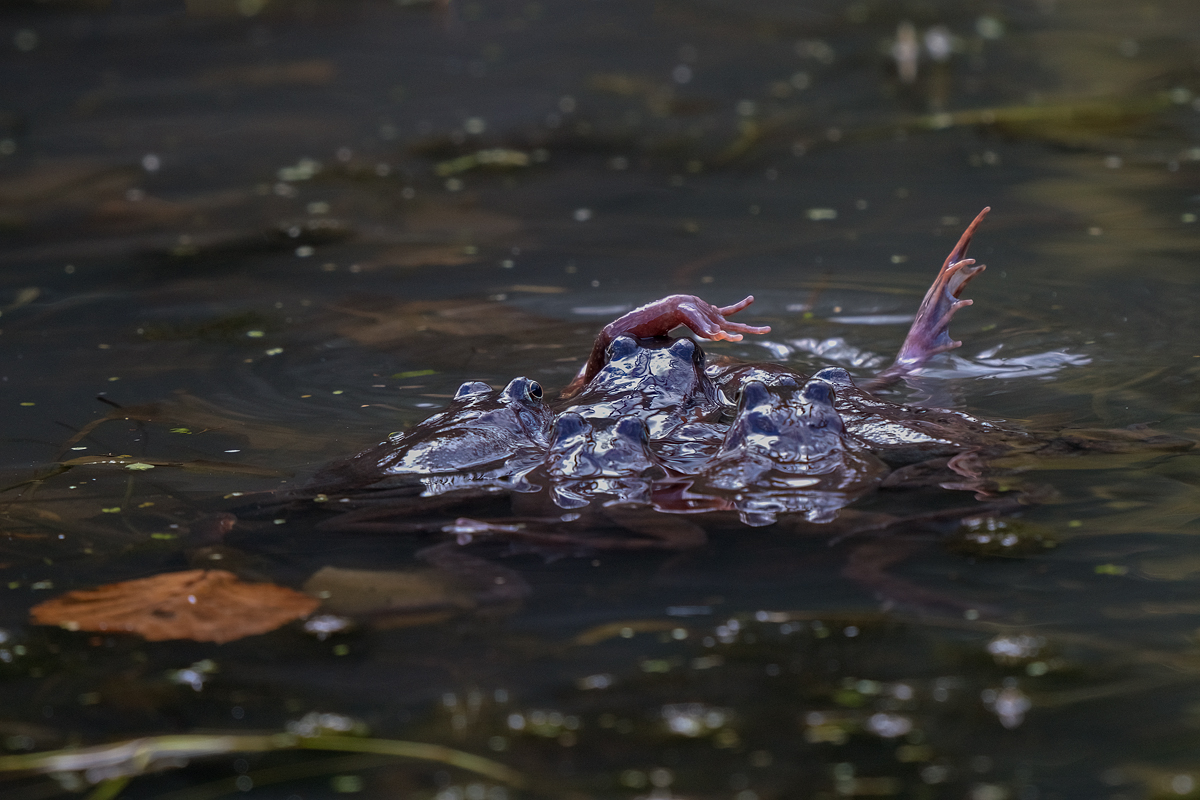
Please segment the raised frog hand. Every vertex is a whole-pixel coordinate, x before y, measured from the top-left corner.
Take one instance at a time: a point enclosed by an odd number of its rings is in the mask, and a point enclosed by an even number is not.
[[[973,235],[991,209],[987,207],[982,210],[968,227],[952,250],[924,298],[905,340],[893,364],[873,379],[866,388],[879,388],[916,371],[933,356],[959,347],[963,342],[953,340],[948,333],[948,326],[956,311],[973,303],[971,299],[957,299],[969,281],[987,267],[965,257]]]
[[[671,295],[633,310],[606,326],[597,337],[589,357],[574,379],[562,392],[562,398],[571,397],[586,385],[605,365],[606,350],[613,340],[622,335],[643,338],[665,336],[673,329],[681,325],[686,326],[698,336],[710,340],[740,341],[744,333],[761,334],[770,333],[770,326],[752,326],[730,321],[726,318],[749,306],[755,299],[751,295],[730,306],[717,307],[693,295]]]

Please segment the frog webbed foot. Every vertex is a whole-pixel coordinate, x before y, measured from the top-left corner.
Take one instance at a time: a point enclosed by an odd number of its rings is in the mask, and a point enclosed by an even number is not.
[[[676,322],[659,335],[665,335],[672,328],[680,324],[687,327],[702,338],[715,341],[741,341],[743,333],[762,334],[770,332],[770,326],[752,326],[730,321],[728,317],[744,309],[754,302],[754,296],[748,296],[737,303],[724,307],[716,307],[694,296],[678,295],[666,299],[676,301],[673,315],[663,323]]]
[[[903,344],[893,364],[872,381],[870,388],[881,386],[911,373],[923,366],[932,356],[960,347],[962,342],[951,339],[948,330],[949,324],[957,311],[974,303],[969,299],[958,299],[961,293],[969,282],[986,268],[965,257],[973,235],[991,209],[985,207],[968,227],[952,250],[925,296]]]

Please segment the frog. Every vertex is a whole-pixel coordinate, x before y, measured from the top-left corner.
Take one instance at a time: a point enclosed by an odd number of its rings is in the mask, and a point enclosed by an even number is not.
[[[320,469],[307,484],[308,491],[334,492],[353,487],[379,486],[382,481],[407,478],[423,481],[429,496],[468,486],[504,483],[522,490],[521,476],[542,462],[554,423],[554,415],[544,398],[544,390],[539,382],[519,376],[497,391],[481,380],[461,383],[448,407],[404,432],[391,433],[386,440],[347,459],[336,461]]]
[[[541,483],[576,488],[552,493],[567,504],[577,503],[584,483],[655,471],[661,480],[704,475],[708,487],[735,486],[735,474],[795,473],[797,463],[750,446],[749,426],[772,419],[793,454],[818,443],[828,451],[830,464],[840,457],[849,483],[869,485],[874,477],[855,480],[855,469],[873,477],[878,468],[865,469],[864,443],[884,446],[878,428],[887,415],[884,400],[874,404],[844,373],[828,373],[810,386],[806,377],[780,365],[709,363],[699,344],[690,338],[670,338],[672,330],[682,325],[701,340],[733,341],[770,332],[770,327],[750,325],[729,319],[754,303],[752,294],[728,306],[715,306],[693,295],[670,295],[623,315],[599,331],[587,360],[555,400],[548,401],[539,383],[519,377],[498,391],[478,381],[463,383],[446,409],[358,454],[321,469],[308,484],[311,490],[334,491],[420,481],[425,497],[456,490],[506,485],[518,491],[537,491],[529,476],[540,475]],[[986,208],[961,236],[927,294],[895,363],[880,375],[891,381],[918,369],[928,358],[962,344],[949,338],[946,327],[956,311],[972,302],[958,297],[970,279],[984,269],[965,256],[971,237],[986,214]],[[735,488],[744,494],[765,488],[750,482]],[[592,474],[602,462],[620,474]],[[768,408],[755,401],[770,397],[780,399]],[[953,447],[955,440],[944,436],[937,443]]]
[[[699,484],[733,493],[735,507],[743,524],[758,526],[772,524],[780,513],[800,513],[809,522],[823,522],[833,519],[840,509],[877,486],[889,469],[862,444],[848,435],[844,422],[835,407],[833,385],[817,377],[802,384],[784,377],[770,387],[761,381],[751,380],[742,387],[737,412],[716,454],[699,474]]]
[[[739,341],[771,330],[729,319],[753,305],[753,295],[727,306],[713,305],[693,295],[671,295],[628,312],[602,328],[575,377],[554,398],[524,377],[497,391],[477,381],[464,384],[446,410],[368,450],[318,473],[316,480],[373,490],[373,498],[403,497],[406,509],[449,509],[455,497],[493,510],[485,495],[506,490],[526,496],[519,504],[525,516],[557,526],[580,518],[586,507],[642,506],[661,514],[734,513],[743,525],[763,526],[787,515],[817,525],[831,523],[851,502],[878,488],[899,489],[932,485],[975,490],[979,499],[997,494],[984,478],[989,460],[1007,451],[1034,452],[1045,443],[1016,427],[957,411],[894,403],[877,392],[918,373],[929,360],[962,345],[948,334],[951,320],[973,301],[960,297],[969,282],[986,268],[966,256],[974,234],[990,210],[986,207],[964,231],[937,273],[892,364],[860,384],[845,369],[831,366],[807,376],[785,365],[707,358],[698,341]],[[696,338],[670,336],[677,327],[687,328]],[[550,502],[533,502],[539,492]],[[371,510],[369,524],[381,514]]]
[[[644,504],[649,502],[653,482],[666,476],[666,470],[650,447],[650,431],[645,421],[635,414],[623,415],[616,419],[587,419],[574,410],[559,415],[555,421],[544,467],[553,502],[559,507],[569,509],[587,506],[593,497],[606,497],[611,502]]]

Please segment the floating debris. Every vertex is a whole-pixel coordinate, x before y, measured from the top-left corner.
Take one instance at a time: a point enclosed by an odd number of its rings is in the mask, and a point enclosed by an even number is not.
[[[245,583],[225,570],[189,570],[107,585],[89,590],[76,590],[31,608],[31,622],[43,625],[57,625],[71,631],[125,632],[137,634],[150,641],[181,639],[222,643],[271,631],[316,609],[320,601],[294,590],[268,583]]]
[[[502,169],[507,169],[528,167],[532,162],[531,156],[527,153],[516,150],[501,148],[493,148],[482,150],[438,163],[435,167],[436,174],[440,177],[448,177],[479,168]]]
[[[338,736],[342,735],[365,736],[370,732],[365,723],[352,717],[334,713],[323,713],[314,711],[307,714],[299,720],[289,721],[285,726],[286,732],[305,738],[320,736]]]

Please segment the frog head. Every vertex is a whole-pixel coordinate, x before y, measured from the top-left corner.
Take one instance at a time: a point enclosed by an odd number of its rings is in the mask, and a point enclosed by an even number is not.
[[[704,353],[691,339],[681,338],[666,344],[652,340],[639,340],[626,336],[617,336],[607,349],[607,363],[565,409],[579,414],[586,419],[617,419],[624,416],[635,416],[646,424],[651,439],[658,440],[683,422],[695,421],[720,414],[716,388],[706,374]]]
[[[637,416],[620,417],[615,423],[608,420],[587,420],[572,411],[559,416],[554,425],[546,465],[554,499],[560,507],[574,508],[588,503],[593,496],[602,495],[626,502],[645,502],[652,480],[665,474],[651,450],[648,428]]]

